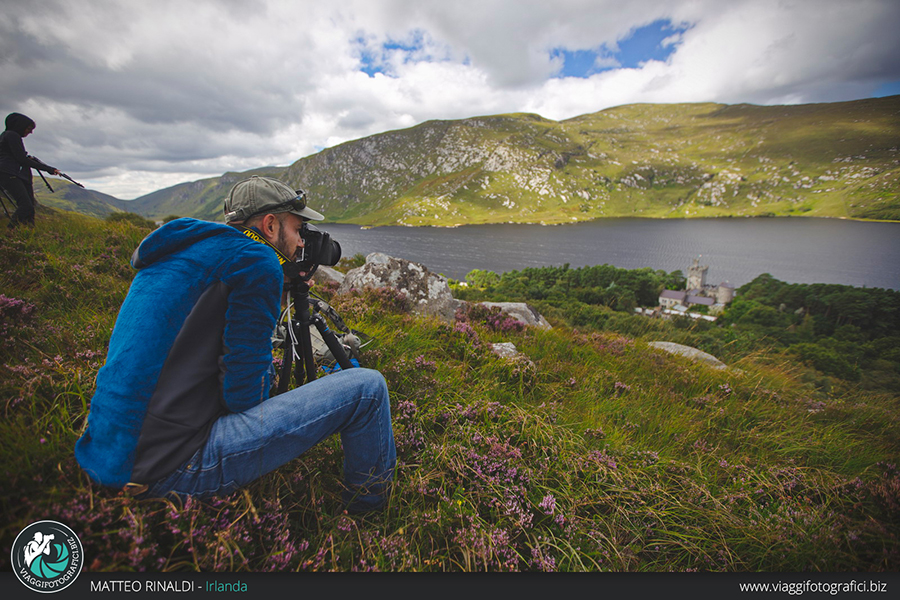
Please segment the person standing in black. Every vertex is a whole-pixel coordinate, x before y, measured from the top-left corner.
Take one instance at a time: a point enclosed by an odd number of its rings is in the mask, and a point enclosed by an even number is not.
[[[19,224],[34,225],[36,199],[34,193],[31,169],[33,168],[46,171],[54,175],[59,175],[59,170],[34,159],[26,153],[22,140],[35,130],[36,124],[31,118],[18,113],[10,113],[5,120],[6,129],[0,136],[0,184],[14,200],[17,206],[8,227],[13,228]]]

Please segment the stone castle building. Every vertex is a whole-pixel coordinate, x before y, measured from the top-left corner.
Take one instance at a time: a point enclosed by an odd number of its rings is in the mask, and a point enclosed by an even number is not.
[[[716,285],[707,284],[708,265],[701,266],[699,257],[694,260],[688,271],[686,290],[680,291],[665,289],[659,296],[660,306],[664,309],[680,311],[685,311],[694,305],[707,306],[710,313],[717,313],[724,309],[725,305],[733,300],[735,292],[734,286],[726,281]]]

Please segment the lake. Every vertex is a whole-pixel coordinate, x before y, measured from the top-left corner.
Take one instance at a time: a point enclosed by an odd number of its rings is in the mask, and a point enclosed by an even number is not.
[[[727,281],[738,287],[767,272],[780,280],[793,283],[830,283],[900,290],[900,223],[865,222],[818,218],[746,218],[663,220],[622,218],[554,226],[508,224],[464,226],[453,228],[380,227],[367,230],[355,225],[327,224],[319,226],[341,244],[344,256],[381,252],[423,264],[430,270],[458,280],[474,269],[487,269],[498,273],[532,267],[569,265],[575,267],[609,264],[624,269],[648,268],[686,273],[694,258],[701,257],[701,264],[708,265],[707,283],[716,284]]]

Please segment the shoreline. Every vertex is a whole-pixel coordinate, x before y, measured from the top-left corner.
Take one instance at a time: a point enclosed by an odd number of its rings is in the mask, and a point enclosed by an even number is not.
[[[568,222],[551,223],[540,221],[505,221],[470,223],[434,224],[415,225],[403,223],[365,224],[348,221],[323,221],[323,225],[335,224],[344,225],[355,225],[363,229],[374,229],[384,227],[428,228],[449,229],[463,227],[487,225],[536,225],[548,227],[565,226],[625,219],[640,219],[656,221],[688,221],[711,220],[740,219],[771,219],[775,220],[786,219],[830,219],[874,223],[886,223],[899,224],[900,220],[887,220],[838,216],[825,216],[813,215],[809,216],[789,215],[724,215],[722,216],[673,217],[629,216],[612,216]]]

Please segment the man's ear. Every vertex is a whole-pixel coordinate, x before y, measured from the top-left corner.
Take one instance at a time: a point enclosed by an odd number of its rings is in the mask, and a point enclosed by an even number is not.
[[[277,218],[274,214],[265,214],[259,224],[259,231],[270,241],[274,241],[277,237],[278,228],[279,222]]]

